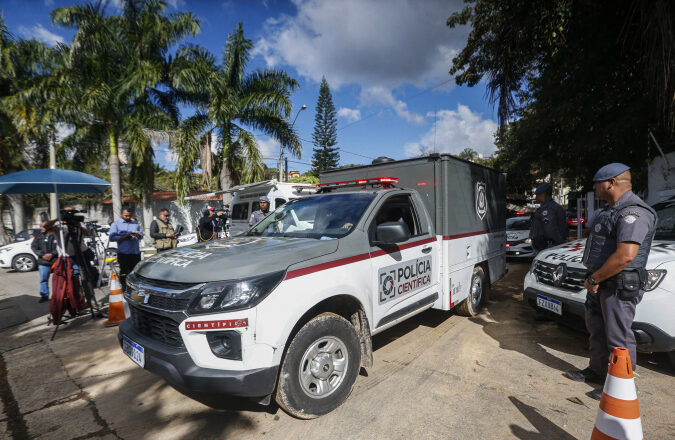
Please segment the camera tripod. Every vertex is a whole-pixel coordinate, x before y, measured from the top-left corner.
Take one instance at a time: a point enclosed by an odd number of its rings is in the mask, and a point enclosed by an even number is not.
[[[68,229],[68,237],[74,251],[75,256],[70,257],[66,256],[63,258],[71,258],[78,268],[76,275],[83,294],[91,315],[92,319],[100,318],[104,317],[96,300],[93,286],[93,280],[95,277],[92,273],[92,267],[82,253],[80,236],[81,232],[78,225],[67,223]],[[66,307],[71,316],[71,319],[77,316],[80,310],[73,310],[69,303]],[[51,338],[53,340],[61,324],[68,324],[62,318],[56,326]],[[64,252],[68,245],[64,243]]]

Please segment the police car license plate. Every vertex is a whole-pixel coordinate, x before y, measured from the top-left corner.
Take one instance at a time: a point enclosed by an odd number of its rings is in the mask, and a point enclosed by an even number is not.
[[[122,344],[123,352],[134,362],[141,367],[144,368],[144,361],[145,363],[144,354],[144,348],[130,339],[125,336],[122,336]]]
[[[562,305],[561,301],[551,298],[545,296],[537,293],[537,306],[555,313],[562,316]]]

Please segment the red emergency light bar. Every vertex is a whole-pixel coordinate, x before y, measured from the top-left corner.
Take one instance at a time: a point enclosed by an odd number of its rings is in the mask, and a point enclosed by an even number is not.
[[[378,184],[389,185],[394,184],[399,182],[398,178],[392,177],[380,177],[376,178],[370,178],[337,182],[323,183],[318,185],[318,187],[322,188],[344,186],[349,186],[353,185],[360,186],[370,184]]]

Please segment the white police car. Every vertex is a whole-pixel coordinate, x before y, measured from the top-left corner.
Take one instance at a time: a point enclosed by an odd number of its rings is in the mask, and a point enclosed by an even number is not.
[[[533,250],[530,236],[531,218],[523,216],[511,217],[506,220],[506,235],[507,239],[506,248],[506,256],[509,258],[530,258],[534,256],[534,250]]]
[[[0,247],[0,268],[7,269],[12,269],[18,272],[28,272],[37,269],[37,257],[33,252],[31,248],[31,244],[34,238],[32,236],[30,239],[13,243]]]
[[[649,275],[649,283],[642,300],[637,307],[633,327],[639,351],[648,352],[668,352],[675,363],[675,320],[672,315],[675,310],[675,198],[653,205],[659,217],[656,235],[650,251],[647,267]],[[583,317],[585,312],[584,304],[587,292],[583,284],[588,270],[581,263],[586,240],[581,239],[539,252],[524,280],[524,299],[534,307],[542,308],[560,316],[569,314]]]

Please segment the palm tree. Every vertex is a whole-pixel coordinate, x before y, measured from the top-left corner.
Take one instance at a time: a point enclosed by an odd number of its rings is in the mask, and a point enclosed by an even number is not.
[[[114,216],[118,219],[121,209],[121,193],[119,148],[121,143],[127,143],[130,152],[132,179],[140,186],[146,200],[152,195],[152,172],[147,172],[152,166],[153,154],[150,130],[166,130],[175,128],[178,122],[178,113],[175,93],[171,90],[173,61],[166,55],[170,47],[190,35],[197,35],[201,26],[192,13],[177,13],[167,17],[163,16],[167,4],[158,0],[126,0],[121,16],[105,15],[105,6],[101,3],[71,6],[51,11],[54,24],[76,29],[70,53],[73,81],[78,85],[63,107],[64,113],[70,115],[77,127],[76,136],[108,144]]]
[[[288,118],[292,110],[290,95],[298,86],[298,82],[283,71],[270,69],[245,73],[253,43],[244,37],[243,27],[240,22],[228,37],[224,52],[222,65],[217,65],[212,55],[197,47],[186,48],[179,54],[189,66],[184,66],[176,77],[175,84],[197,109],[196,114],[182,122],[172,145],[180,153],[175,181],[180,201],[187,195],[189,184],[189,173],[199,161],[208,181],[214,169],[218,171],[220,188],[225,190],[235,184],[252,182],[264,178],[264,166],[255,136],[250,130],[257,130],[277,140],[294,155],[300,157],[301,148],[298,137]],[[210,165],[213,136],[219,140],[213,169]]]

